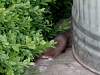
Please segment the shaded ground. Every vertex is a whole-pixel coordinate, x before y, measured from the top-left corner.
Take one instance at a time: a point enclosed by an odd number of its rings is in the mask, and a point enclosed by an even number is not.
[[[38,60],[38,62],[33,66],[31,66],[31,68],[32,70],[39,69],[41,72],[37,74],[33,74],[36,75],[98,75],[96,74],[95,74],[85,68],[78,63],[75,59],[72,53],[72,48],[71,48],[67,49],[67,51],[65,53],[61,54],[56,58],[55,59],[50,61],[51,60],[43,59]]]

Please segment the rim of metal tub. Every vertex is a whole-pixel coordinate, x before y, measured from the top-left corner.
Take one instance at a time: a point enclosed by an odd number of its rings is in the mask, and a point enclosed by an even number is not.
[[[76,53],[75,55],[74,45],[72,43],[72,51],[75,58],[82,66],[94,73],[100,75],[100,72],[99,72],[92,68],[83,63],[78,57]]]

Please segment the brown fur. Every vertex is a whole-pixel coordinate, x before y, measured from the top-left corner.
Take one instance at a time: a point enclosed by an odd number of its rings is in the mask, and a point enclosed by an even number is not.
[[[66,47],[68,43],[68,38],[66,34],[64,33],[59,33],[54,39],[55,42],[58,42],[55,44],[55,48],[50,47],[49,46],[43,54],[43,56],[48,56],[54,59],[55,57],[59,55],[63,50],[64,52],[64,50]]]

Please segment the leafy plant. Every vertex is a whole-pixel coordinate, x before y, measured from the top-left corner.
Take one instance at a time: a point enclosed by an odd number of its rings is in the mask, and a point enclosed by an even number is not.
[[[56,25],[52,28],[53,29],[48,32],[50,33],[47,37],[47,38],[52,39],[58,34],[58,32],[62,31],[60,32],[66,32],[66,30],[70,28],[69,24],[72,22],[69,20],[65,21],[67,20],[62,20],[64,21],[60,24],[59,25],[59,26]]]
[[[40,8],[39,4],[38,6],[37,4],[36,6],[37,0],[33,0],[34,4],[33,4],[34,6],[33,7],[30,1],[31,0],[0,0],[0,74],[3,75],[28,75],[28,71],[25,72],[24,69],[24,67],[28,67],[28,65],[32,65],[35,64],[31,62],[37,54],[44,52],[42,51],[46,49],[46,47],[52,46],[54,45],[54,41],[52,40],[49,42],[44,40],[44,38],[41,33],[42,29],[37,29],[36,25],[39,26],[43,25],[44,26],[45,21],[47,22],[46,25],[49,21],[48,20],[44,20],[43,17],[43,12],[45,12],[45,8]]]
[[[56,0],[56,2],[52,3],[50,3],[48,4],[50,8],[50,10],[52,14],[52,19],[53,23],[55,23],[59,21],[59,20],[63,18],[67,18],[71,16],[71,14],[72,4],[73,0]],[[48,15],[49,15],[49,14],[48,13]]]
[[[45,40],[49,40],[54,38],[59,31],[64,31],[69,28],[69,25],[71,21],[65,21],[58,27],[56,27],[56,23],[61,19],[69,18],[71,15],[72,1],[73,0],[56,0],[52,2],[50,2],[49,1],[48,6],[46,5],[40,5],[40,7],[44,7],[46,12],[42,12],[44,13],[43,16],[44,14],[44,19],[46,19],[46,22],[47,20],[50,21],[46,23],[49,23],[49,26],[48,24],[43,27],[43,28],[41,26],[41,30],[42,28],[43,30],[42,33],[45,38]],[[38,27],[40,28],[40,26]]]
[[[53,47],[54,43],[55,44],[53,40],[49,41],[43,39],[47,39],[49,37],[53,37],[59,31],[64,29],[65,27],[68,28],[67,26],[69,22],[65,22],[57,29],[52,21],[52,20],[56,19],[54,14],[55,10],[53,10],[51,6],[53,5],[56,8],[56,5],[53,4],[60,4],[60,1],[59,3],[55,3],[59,0],[0,0],[0,74],[3,75],[27,75],[32,72],[23,69],[26,67],[28,67],[28,65],[34,65],[34,63],[30,61],[34,60],[34,57],[39,54],[43,52],[47,47]],[[59,9],[60,7],[57,6]]]

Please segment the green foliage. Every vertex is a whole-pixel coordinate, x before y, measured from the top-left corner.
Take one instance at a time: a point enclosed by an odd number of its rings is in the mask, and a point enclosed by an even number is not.
[[[59,26],[56,26],[56,25],[52,28],[53,29],[48,32],[50,33],[47,37],[47,38],[52,39],[57,35],[59,31],[63,32],[67,32],[65,31],[70,28],[69,24],[72,22],[69,20],[68,21],[64,20]]]
[[[34,56],[43,52],[46,48],[47,47],[52,46],[54,45],[54,41],[52,40],[49,42],[44,40],[44,37],[43,37],[41,32],[43,27],[45,28],[49,28],[44,25],[48,24],[49,26],[49,21],[44,19],[43,14],[44,11],[45,13],[45,8],[40,8],[40,6],[38,4],[40,0],[32,0],[32,2],[29,0],[0,0],[0,74],[3,75],[29,75],[27,74],[31,72],[26,71],[25,73],[24,68],[24,67],[28,67],[28,65],[32,65],[35,64],[31,62],[34,58]],[[44,0],[39,4],[43,4],[46,5],[49,0]],[[42,28],[39,28],[37,29],[38,26]]]
[[[55,24],[57,22],[62,18],[67,18],[71,16],[72,2],[74,0],[55,0],[57,1],[53,3],[49,3],[50,10],[52,14],[52,20]],[[48,15],[49,15],[49,14],[48,13]]]
[[[57,17],[57,15],[53,13],[56,12],[54,11],[59,12],[54,9],[51,8],[53,7],[57,9],[60,9],[60,7],[58,7],[62,5],[62,3],[66,5],[67,3],[69,6],[70,2],[69,4],[66,0],[64,0],[64,2],[57,0],[0,0],[0,74],[3,75],[29,75],[29,73],[33,73],[27,70],[24,70],[24,67],[28,67],[28,65],[33,65],[35,64],[30,61],[34,60],[34,57],[39,54],[43,52],[47,47],[53,47],[54,43],[54,40],[48,41],[43,40],[54,36],[59,31],[61,31],[65,29],[69,28],[68,25],[69,22],[64,21],[58,28],[54,26],[54,23],[52,23],[52,20],[57,19],[55,20],[59,20],[55,17]],[[59,14],[63,14],[61,11]],[[32,72],[34,73],[38,72],[36,71]],[[67,6],[68,10],[70,10],[70,6],[69,9]],[[67,13],[64,11],[63,11],[63,12]],[[60,16],[59,18],[61,18]]]
[[[33,0],[35,1],[31,0],[30,1],[30,3],[32,7],[31,8],[30,10],[29,8],[30,17],[32,18],[31,22],[32,26],[31,25],[32,30],[38,31],[37,30],[41,31],[41,33],[42,33],[44,37],[47,37],[45,36],[46,32],[48,32],[53,29],[49,28],[52,27],[53,23],[46,18],[45,19],[46,15],[45,17],[44,13],[47,13],[48,10],[45,8],[48,7],[48,3],[52,1],[52,0]],[[55,1],[53,1],[53,2],[54,2]],[[34,7],[34,8],[33,9],[33,7]],[[45,39],[45,38],[44,38],[44,39]]]
[[[63,25],[62,23],[59,27],[56,27],[55,25],[60,19],[69,18],[71,15],[72,1],[73,0],[53,0],[53,1],[48,3],[48,7],[47,5],[41,5],[39,6],[45,8],[45,11],[47,11],[42,13],[44,13],[43,16],[44,14],[44,19],[46,19],[46,22],[44,23],[48,23],[43,26],[45,27],[41,26],[43,25],[39,26],[39,30],[41,28],[42,29],[42,33],[46,40],[48,40],[49,38],[49,40],[54,38],[56,35],[58,31],[64,31],[69,28],[70,21],[66,21],[68,22],[64,21]]]

